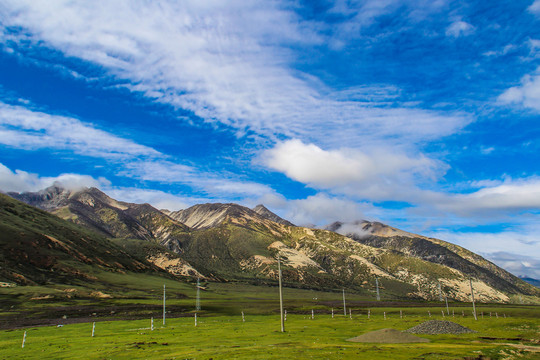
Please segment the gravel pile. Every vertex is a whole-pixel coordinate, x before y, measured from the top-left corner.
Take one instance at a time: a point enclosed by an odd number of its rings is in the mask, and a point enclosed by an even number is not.
[[[347,340],[352,342],[371,343],[409,343],[428,342],[431,340],[422,338],[393,329],[383,329],[367,333],[361,335]]]
[[[429,334],[433,335],[438,334],[456,334],[473,333],[477,332],[453,322],[449,321],[434,320],[430,320],[420,324],[405,331],[405,332],[417,334]]]

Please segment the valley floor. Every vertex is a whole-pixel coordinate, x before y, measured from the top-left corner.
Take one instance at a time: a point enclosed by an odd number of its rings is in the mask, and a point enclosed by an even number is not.
[[[196,327],[193,313],[185,317],[167,319],[164,327],[160,317],[154,318],[154,330],[151,330],[151,319],[104,321],[95,323],[95,337],[91,336],[93,323],[66,324],[60,327],[54,326],[32,327],[0,331],[1,359],[30,359],[34,358],[83,359],[132,359],[136,358],[153,359],[284,359],[293,358],[344,359],[351,358],[374,359],[481,359],[480,355],[494,359],[540,359],[540,307],[505,307],[479,306],[479,314],[485,314],[476,321],[467,312],[463,318],[461,311],[455,311],[455,317],[445,315],[445,320],[453,321],[478,332],[473,334],[449,335],[417,335],[432,341],[427,343],[393,344],[369,343],[353,343],[346,340],[364,333],[385,328],[404,330],[430,319],[443,319],[439,308],[431,307],[371,308],[369,320],[367,316],[367,309],[353,309],[352,319],[335,310],[335,318],[324,309],[314,310],[313,320],[310,311],[300,314],[288,314],[285,333],[280,332],[279,315],[254,315],[246,312],[244,322],[240,313],[233,316],[215,316],[199,314]],[[25,347],[21,347],[25,331]],[[404,316],[400,318],[400,309]]]

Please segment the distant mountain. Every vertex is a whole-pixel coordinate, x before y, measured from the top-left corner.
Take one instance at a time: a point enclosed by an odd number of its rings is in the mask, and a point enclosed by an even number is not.
[[[478,255],[459,246],[438,239],[426,237],[397,229],[378,222],[371,222],[363,220],[351,223],[336,222],[326,227],[347,236],[362,244],[393,251],[407,257],[411,257],[437,264],[443,265],[483,281],[494,288],[513,293],[524,291],[530,291],[530,287],[524,282],[515,276]]]
[[[260,205],[253,210],[236,204],[199,204],[183,210],[170,212],[160,211],[147,204],[140,205],[118,202],[96,189],[86,189],[71,193],[61,189],[48,189],[40,193],[11,195],[30,202],[69,220],[99,231],[110,237],[125,250],[169,271],[181,275],[205,277],[209,279],[244,281],[258,283],[275,282],[277,278],[277,257],[281,258],[284,279],[289,286],[336,288],[346,287],[373,294],[375,290],[375,277],[378,277],[383,298],[420,298],[432,300],[439,300],[439,289],[451,299],[470,300],[469,278],[473,278],[476,298],[482,301],[509,301],[518,294],[540,296],[540,290],[523,281],[477,255],[456,245],[410,233],[376,222],[361,221],[349,224],[337,222],[325,230],[294,226]]]
[[[254,211],[263,217],[274,222],[284,225],[289,226],[295,226],[295,225],[288,221],[280,217],[269,210],[268,210],[264,205],[260,204],[253,208],[253,212]]]
[[[520,277],[522,280],[538,288],[540,288],[540,280],[527,277]]]

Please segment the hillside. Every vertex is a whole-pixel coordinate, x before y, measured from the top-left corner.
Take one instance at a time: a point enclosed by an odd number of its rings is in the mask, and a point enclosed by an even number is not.
[[[527,292],[535,292],[529,285],[520,279],[478,255],[459,246],[440,240],[406,232],[377,222],[362,221],[349,224],[336,222],[326,228],[331,228],[335,231],[351,238],[360,243],[378,248],[392,250],[407,257],[412,257],[433,263],[440,264],[466,274],[470,277],[481,280],[486,284],[503,291],[512,293]]]
[[[528,284],[479,256],[458,246],[436,239],[431,239],[399,230],[380,223],[360,222],[353,224],[333,223],[331,229],[336,231],[296,227],[285,221],[273,221],[281,219],[267,209],[259,206],[254,210],[235,204],[200,204],[183,210],[165,213],[145,204],[140,205],[117,202],[96,189],[87,189],[72,193],[49,189],[46,194],[18,194],[19,198],[25,199],[69,220],[101,231],[115,238],[114,242],[134,256],[138,256],[176,275],[194,276],[223,281],[242,281],[254,283],[275,283],[277,276],[277,257],[281,257],[285,282],[290,286],[332,289],[346,287],[361,293],[374,294],[376,276],[379,280],[382,297],[390,299],[407,298],[439,300],[439,289],[451,299],[466,301],[470,299],[469,278],[473,279],[476,297],[481,301],[511,301],[517,294],[540,296],[540,290]],[[360,229],[360,234],[350,232],[344,235],[336,233],[348,228]]]
[[[105,272],[121,273],[132,272],[154,272],[158,269],[130,255],[101,235],[31,206],[15,200],[0,193],[0,281],[24,285],[51,284],[89,284],[102,282],[101,274]]]
[[[62,218],[87,227],[107,237],[116,238],[128,238],[146,240],[161,244],[176,252],[180,250],[177,246],[190,230],[187,226],[175,221],[160,211],[147,204],[135,204],[117,201],[111,198],[96,188],[91,188],[73,191],[53,186],[36,193],[9,193],[10,196],[31,205],[50,212]]]

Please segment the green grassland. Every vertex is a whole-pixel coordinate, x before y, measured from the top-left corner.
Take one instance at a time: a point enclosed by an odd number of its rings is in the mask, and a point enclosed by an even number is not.
[[[279,305],[276,286],[256,286],[243,283],[204,283],[205,290],[201,291],[202,310],[198,314],[198,326],[194,327],[195,284],[163,279],[167,287],[167,321],[164,327],[161,318],[162,284],[156,286],[155,277],[137,275],[137,287],[123,275],[111,273],[110,283],[130,288],[129,296],[106,299],[94,299],[81,296],[22,301],[12,308],[3,306],[0,315],[0,322],[9,315],[47,317],[57,313],[56,319],[45,326],[24,326],[0,331],[0,359],[16,359],[51,358],[58,359],[118,359],[127,358],[162,359],[276,359],[293,358],[344,359],[348,358],[381,359],[479,359],[481,355],[494,359],[540,359],[540,339],[540,307],[536,305],[477,304],[479,318],[476,322],[471,314],[470,303],[450,303],[450,315],[443,318],[471,328],[479,333],[459,335],[421,335],[432,342],[407,344],[354,343],[345,340],[364,333],[385,328],[404,330],[430,319],[443,319],[441,310],[445,310],[444,304],[436,302],[374,302],[372,294],[346,293],[347,303],[352,310],[352,319],[343,315],[341,292],[288,288],[284,289],[285,306],[288,311],[285,334],[279,331]],[[27,287],[0,289],[2,294],[23,299],[51,288]],[[83,323],[69,323],[75,316],[86,317]],[[27,334],[25,348],[20,348],[25,330]],[[94,320],[96,324],[95,337],[90,337]],[[150,330],[150,317],[154,317],[154,331]],[[83,314],[70,311],[82,307]],[[241,311],[245,312],[245,322],[242,322]],[[133,309],[131,314],[125,313],[123,309]],[[127,319],[126,315],[133,315],[133,320]],[[333,307],[336,317],[330,316]],[[400,309],[405,317],[400,320]],[[311,320],[311,310],[316,314]]]
[[[404,319],[399,319],[399,309],[372,309],[369,321],[365,314],[353,313],[353,319],[337,314],[334,319],[327,313],[316,312],[313,321],[309,315],[288,314],[285,333],[279,332],[279,315],[254,315],[247,313],[243,323],[240,313],[234,316],[198,316],[198,327],[194,327],[194,317],[169,318],[163,327],[160,317],[155,319],[154,330],[150,330],[150,319],[127,321],[96,322],[95,337],[91,337],[92,323],[87,323],[12,330],[0,332],[1,357],[5,359],[17,358],[21,359],[44,358],[73,359],[77,358],[92,359],[114,358],[177,359],[251,359],[255,358],[274,359],[294,358],[305,359],[310,358],[333,359],[353,358],[372,359],[452,359],[468,357],[477,358],[482,355],[497,359],[537,359],[540,354],[529,350],[538,349],[540,326],[537,310],[527,316],[514,316],[512,309],[497,309],[509,313],[506,318],[486,318],[475,321],[471,316],[451,319],[478,332],[474,334],[456,335],[423,335],[430,343],[395,344],[357,343],[346,342],[346,339],[371,331],[386,328],[404,330],[428,319],[425,308],[406,309]],[[25,348],[21,348],[23,332],[27,332]],[[525,347],[521,349],[507,344],[521,344]],[[383,317],[383,311],[387,311],[387,321]]]

